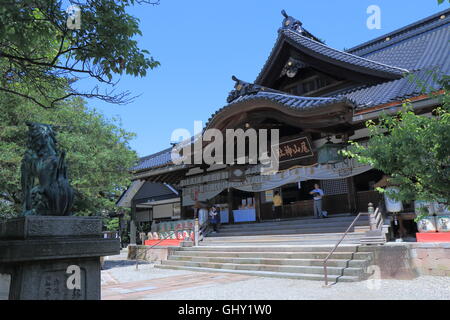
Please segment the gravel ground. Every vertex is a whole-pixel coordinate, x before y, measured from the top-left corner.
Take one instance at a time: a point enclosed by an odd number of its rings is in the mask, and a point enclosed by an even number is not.
[[[254,300],[338,300],[344,299],[349,300],[400,300],[404,299],[423,300],[450,300],[450,277],[443,277],[423,276],[412,280],[381,280],[379,288],[369,289],[367,281],[355,283],[339,283],[329,288],[322,288],[322,283],[315,281],[286,279],[264,278],[257,278],[240,282],[205,288],[192,288],[189,294],[193,299],[208,300],[218,299],[231,300],[247,299]],[[168,299],[185,299],[186,295],[188,291],[184,288],[182,292],[175,291],[158,295],[158,297],[148,296],[149,299],[159,299],[163,300]]]
[[[366,299],[375,300],[379,299],[396,300],[408,299],[419,300],[450,300],[450,277],[422,276],[412,280],[378,280],[378,282],[366,281],[351,283],[342,282],[334,285],[330,288],[322,288],[322,282],[316,281],[256,277],[246,280],[231,283],[185,288],[155,295],[147,295],[147,299],[167,300],[165,299],[184,300],[188,296],[193,299],[206,300],[241,300],[245,299],[256,300],[319,300],[323,299],[327,300],[344,299],[355,300]],[[141,263],[137,272],[133,261],[106,261],[102,273],[102,284],[111,277],[119,283],[130,282],[197,273],[190,271],[159,269],[150,264]]]

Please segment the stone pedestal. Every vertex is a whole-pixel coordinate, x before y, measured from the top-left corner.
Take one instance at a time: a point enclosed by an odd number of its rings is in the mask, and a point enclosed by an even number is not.
[[[0,284],[0,293],[8,292],[8,298],[12,300],[97,300],[101,298],[100,287],[101,283],[100,266],[100,256],[115,255],[120,253],[120,243],[118,239],[103,239],[102,234],[102,222],[100,217],[64,217],[42,216],[29,216],[12,219],[0,225],[0,275],[3,280]]]

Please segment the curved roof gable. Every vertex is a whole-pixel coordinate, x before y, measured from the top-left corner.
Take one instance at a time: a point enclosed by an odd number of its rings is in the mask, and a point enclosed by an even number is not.
[[[254,84],[242,81],[233,76],[232,79],[236,82],[235,89],[231,91],[227,99],[228,105],[218,111],[217,113],[227,107],[244,101],[260,99],[267,100],[278,103],[286,107],[300,110],[303,109],[310,109],[316,107],[342,102],[353,106],[354,105],[353,101],[342,96],[326,97],[307,97],[288,94],[280,91]]]
[[[323,43],[304,29],[300,21],[282,12],[285,17],[282,26],[279,30],[279,35],[270,55],[263,68],[255,81],[256,85],[264,83],[265,77],[269,74],[274,63],[286,43],[289,44],[303,54],[310,57],[324,62],[333,65],[363,74],[389,80],[397,79],[401,78],[404,74],[409,72],[409,70],[368,59],[351,53],[335,49],[328,46]]]
[[[288,41],[298,49],[321,60],[334,64],[337,64],[342,67],[352,70],[389,79],[401,78],[404,74],[410,72],[406,69],[392,66],[365,58],[332,48],[296,32],[289,30],[280,30],[286,37]]]
[[[280,111],[295,117],[306,117],[321,114],[325,110],[339,106],[338,108],[347,112],[355,108],[355,104],[352,99],[345,96],[323,97],[310,97],[298,96],[289,94],[269,88],[254,84],[242,81],[233,76],[232,79],[236,82],[234,90],[230,92],[227,100],[228,104],[218,110],[209,118],[205,128],[212,128],[219,118],[232,110],[238,112],[242,112],[245,104],[255,101],[260,101],[269,102],[272,106],[276,106]],[[267,106],[263,105],[257,107]]]

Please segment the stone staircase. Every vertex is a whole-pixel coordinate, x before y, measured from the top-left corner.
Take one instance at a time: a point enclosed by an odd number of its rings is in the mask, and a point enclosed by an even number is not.
[[[320,246],[300,246],[280,246],[234,247],[228,246],[212,247],[206,246],[202,247],[178,248],[161,264],[154,267],[168,269],[177,269],[206,272],[223,272],[243,274],[265,277],[274,277],[313,280],[324,280],[323,269],[323,260],[328,254],[332,247],[328,245]],[[328,279],[333,282],[342,281],[358,281],[366,278],[366,269],[369,265],[372,258],[372,252],[358,252],[359,245],[350,245],[346,244],[339,247],[328,263]]]
[[[168,269],[178,269],[207,272],[223,272],[244,274],[257,276],[315,280],[324,280],[323,269],[323,260],[341,237],[353,220],[354,216],[343,216],[320,220],[308,219],[222,226],[219,233],[211,234],[202,241],[200,246],[194,247],[183,247],[174,249],[167,260],[154,267]],[[372,258],[372,252],[360,252],[359,242],[369,228],[367,218],[363,217],[349,233],[328,262],[328,275],[329,281],[358,281],[366,278],[366,269],[369,265]]]
[[[208,235],[200,244],[202,246],[219,246],[223,245],[227,246],[252,245],[281,245],[324,244],[334,244],[340,239],[355,217],[346,215],[347,216],[332,217],[324,219],[301,219],[259,223],[230,225],[223,225],[218,233]],[[350,243],[357,244],[369,229],[367,216],[362,216],[345,238],[343,243]]]

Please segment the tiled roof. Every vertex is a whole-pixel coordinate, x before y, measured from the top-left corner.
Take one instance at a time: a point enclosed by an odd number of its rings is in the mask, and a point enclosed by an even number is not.
[[[348,98],[344,96],[328,97],[303,97],[280,93],[259,91],[261,92],[253,94],[249,94],[238,97],[229,104],[222,108],[216,111],[208,121],[208,124],[215,115],[221,112],[226,108],[230,107],[238,103],[251,100],[268,100],[279,104],[287,108],[299,110],[308,110],[321,107],[332,104],[339,103],[348,103],[350,106],[355,104]],[[167,149],[149,156],[144,157],[140,159],[138,164],[129,170],[133,171],[140,171],[152,168],[167,166],[172,164],[171,157],[171,152],[172,148]]]
[[[392,102],[398,101],[420,95],[423,91],[423,88],[426,87],[426,91],[430,91],[430,87],[437,91],[441,86],[435,81],[435,75],[427,69],[425,69],[413,73],[408,77],[403,78],[360,89],[353,90],[343,93],[344,96],[357,103],[357,110],[361,110],[370,107]]]
[[[171,152],[172,148],[169,148],[159,152],[139,159],[139,163],[135,166],[130,169],[130,171],[139,171],[151,168],[161,167],[172,163],[171,158]]]
[[[250,94],[239,97],[226,106],[218,110],[215,114],[219,113],[225,108],[227,108],[235,104],[251,100],[268,100],[279,104],[288,108],[299,110],[305,110],[309,109],[322,107],[331,104],[342,102],[347,102],[353,106],[353,102],[349,99],[343,96],[327,97],[305,97],[281,93],[269,92],[261,91],[255,94]]]
[[[437,21],[437,27],[430,29],[425,29],[424,33],[413,34],[409,37],[403,36],[403,40],[393,41],[392,45],[379,48],[368,52],[367,49],[356,51],[363,53],[366,58],[380,62],[392,64],[413,70],[418,70],[430,66],[440,66],[442,70],[448,72],[450,64],[449,53],[450,28],[449,23],[449,18]]]
[[[414,71],[407,77],[400,79],[386,82],[376,85],[338,93],[344,95],[357,103],[357,109],[362,109],[373,106],[401,100],[419,95],[423,92],[423,86],[427,87],[427,91],[440,89],[441,85],[436,82],[436,76],[450,73],[450,61],[449,57],[450,47],[450,10],[446,10],[369,42],[348,50],[350,52],[378,62],[394,65]]]
[[[397,66],[364,57],[351,51],[343,51],[332,48],[326,45],[313,36],[303,28],[301,22],[290,16],[284,19],[282,26],[279,30],[277,39],[266,62],[257,77],[254,83],[261,84],[265,75],[270,69],[280,49],[286,41],[299,50],[307,54],[326,61],[354,70],[365,73],[373,74],[390,79],[398,78],[409,71],[407,68]]]
[[[357,68],[358,70],[370,72],[378,72],[389,78],[397,78],[403,76],[403,74],[408,73],[407,69],[397,67],[371,60],[339,50],[330,47],[289,29],[283,29],[279,31],[284,35],[285,35],[289,42],[302,51],[312,52],[314,56],[318,58],[322,57],[328,60],[334,61],[342,65],[353,69]]]
[[[281,27],[278,38],[266,63],[255,81],[259,85],[265,70],[269,69],[282,41],[287,40],[296,47],[313,52],[327,59],[365,70],[379,72],[399,78],[408,70],[413,72],[408,76],[371,86],[363,86],[344,91],[332,97],[320,97],[316,98],[295,96],[278,92],[271,90],[254,92],[240,96],[232,100],[230,104],[218,110],[212,117],[224,109],[239,102],[258,99],[273,101],[286,107],[302,110],[318,107],[338,102],[346,102],[355,105],[357,109],[362,109],[408,98],[420,95],[422,88],[417,82],[428,87],[440,88],[430,70],[434,69],[445,75],[450,73],[449,45],[450,35],[450,8],[434,15],[345,51],[333,49],[314,39],[295,21],[288,27]],[[141,158],[139,164],[130,170],[136,171],[165,166],[171,164],[171,147],[153,155]]]
[[[152,199],[152,201],[164,200],[166,199],[175,198],[179,196],[166,185],[161,183],[157,183],[146,181],[142,186],[137,192],[134,197],[134,200],[148,199]]]
[[[409,70],[413,71],[407,76],[403,75],[400,79],[396,79],[372,86],[362,86],[337,93],[354,101],[358,110],[373,106],[401,100],[419,95],[423,92],[423,85],[428,89],[432,88],[436,90],[440,89],[440,85],[436,81],[436,74],[450,74],[450,61],[449,57],[450,47],[450,9],[438,13],[432,16],[373,40],[343,52],[329,47],[305,36],[291,28],[282,28],[279,32],[279,37],[268,61],[258,77],[257,82],[261,79],[264,70],[268,68],[268,64],[276,53],[275,49],[284,39],[289,38],[292,44],[301,49],[308,49],[329,58],[376,70],[400,74],[402,72],[397,70]]]
[[[157,183],[146,181],[138,180],[134,180],[131,184],[127,190],[123,192],[119,199],[116,203],[118,207],[126,207],[130,208],[132,205],[132,201],[134,200],[140,203],[145,202],[150,202],[178,198],[179,196],[176,192],[167,185],[162,183]]]
[[[347,52],[361,56],[366,56],[381,49],[392,46],[397,43],[402,42],[412,37],[421,35],[440,26],[447,24],[450,12],[450,8],[442,11],[391,32],[346,50]],[[390,40],[386,41],[387,37]]]

